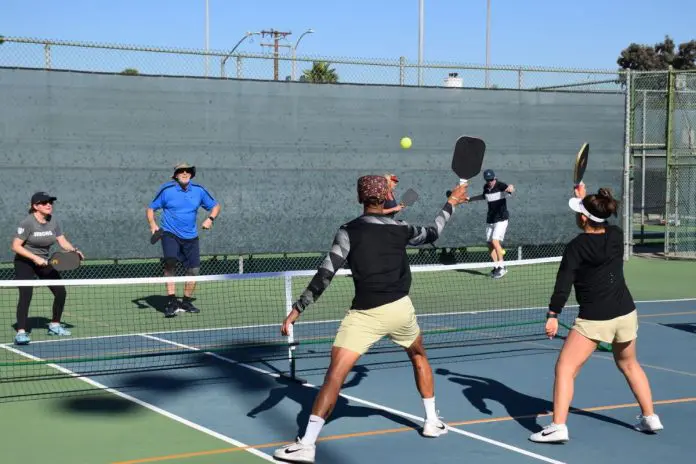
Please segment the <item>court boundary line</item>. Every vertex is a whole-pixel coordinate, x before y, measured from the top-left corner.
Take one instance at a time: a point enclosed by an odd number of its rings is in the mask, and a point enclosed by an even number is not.
[[[511,445],[453,427],[448,426],[448,430],[461,435],[477,440],[542,461],[552,464],[566,464],[566,463]],[[145,337],[164,343],[199,352],[213,357],[223,362],[244,367],[253,371],[276,378],[280,377],[280,374],[275,373],[244,363],[235,361],[215,353],[205,351],[176,342],[150,335],[142,335]],[[419,422],[424,422],[423,418],[409,413],[391,408],[380,404],[342,393],[338,394],[349,400],[359,403]],[[320,387],[310,383],[302,383],[301,386],[318,390]]]
[[[148,457],[116,462],[111,464],[141,464],[164,461],[230,453],[242,451],[242,448],[222,448],[214,450],[209,450]],[[323,436],[318,437],[317,442],[332,441],[410,432],[413,428],[405,427],[371,430],[360,432],[356,432]],[[446,424],[451,426],[468,425],[477,425],[511,421],[520,419],[544,417],[552,416],[552,412],[515,416],[502,416],[498,417],[449,422]],[[624,403],[584,408],[571,408],[570,414],[580,415],[584,413],[639,407],[639,403]],[[696,402],[696,397],[689,397],[654,401],[654,405],[669,405]],[[282,446],[293,442],[270,442],[254,445],[248,446],[259,449]]]
[[[180,333],[192,333],[208,331],[237,330],[260,328],[265,328],[280,327],[282,321],[277,323],[207,328],[185,329],[180,329],[169,331],[162,331],[135,333],[117,334],[97,336],[61,338],[53,339],[39,340],[31,342],[32,344],[43,343],[55,343],[85,340],[114,338],[134,336],[134,337],[146,335],[166,335]],[[421,314],[417,315],[417,318],[457,315],[473,315],[500,312],[508,312],[538,310],[547,309],[544,307],[525,307],[521,308],[506,308],[486,310],[433,313]],[[340,323],[342,319],[329,319],[331,320],[309,321],[299,321],[296,325],[314,325],[326,323]],[[0,345],[1,346],[12,346],[13,342],[8,342]],[[565,308],[577,308],[576,304]]]
[[[147,402],[107,386],[89,377],[77,373],[57,364],[49,363],[45,365],[50,367],[99,389],[115,395],[121,398],[132,402],[151,411],[161,415],[168,419],[173,420],[179,423],[197,431],[203,433],[240,448],[260,458],[270,462],[276,462],[273,457],[256,449],[248,448],[246,444],[201,425]],[[2,348],[24,357],[37,361],[41,361],[41,359],[33,355],[21,351],[10,346],[2,346]]]
[[[163,331],[119,334],[61,338],[32,341],[31,344],[59,343],[64,342],[125,337],[137,337],[145,335],[165,335],[181,333],[193,333],[207,331],[240,330],[255,328],[263,328],[276,327],[281,325],[282,321],[277,323],[252,325],[189,329],[180,329],[168,331]],[[416,315],[420,318],[454,315],[471,315],[498,312],[507,312],[537,310],[548,309],[545,307],[525,307],[521,308],[508,308],[485,310],[453,312],[432,313]],[[666,303],[675,302],[696,301],[696,298],[678,299],[636,300],[635,303]],[[696,314],[696,311],[686,311],[661,314],[639,314],[638,318],[651,317],[668,316],[689,315]],[[325,323],[339,323],[342,319],[330,319],[332,320],[312,321],[301,321],[297,324],[304,325],[313,325]],[[575,309],[579,305],[570,305],[564,307],[564,311],[568,309]],[[0,345],[9,347],[13,346],[13,342],[7,342]]]
[[[649,364],[644,363],[639,361],[641,366],[653,369],[691,377],[696,377],[696,373],[692,373],[687,371],[682,371],[660,366]],[[613,356],[605,355],[600,352],[595,351],[589,359],[595,358],[613,362],[615,362]],[[530,344],[536,346],[544,347],[548,348],[548,347],[537,342],[531,341],[523,341],[519,343]],[[561,348],[555,348],[555,350],[560,352]]]

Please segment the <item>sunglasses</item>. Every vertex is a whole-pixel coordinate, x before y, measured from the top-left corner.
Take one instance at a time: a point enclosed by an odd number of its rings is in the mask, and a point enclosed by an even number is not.
[[[189,169],[180,169],[182,170],[177,170],[176,174],[184,173],[193,174],[193,170]]]
[[[44,206],[47,205],[53,205],[53,201],[51,200],[47,201],[43,201],[36,203],[36,204]]]

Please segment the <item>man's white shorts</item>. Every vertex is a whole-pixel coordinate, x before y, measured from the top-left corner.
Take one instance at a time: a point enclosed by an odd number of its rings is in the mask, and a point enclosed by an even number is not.
[[[508,224],[508,219],[503,221],[498,222],[491,224],[487,224],[486,233],[486,238],[487,242],[494,240],[503,241],[505,236],[506,231]]]

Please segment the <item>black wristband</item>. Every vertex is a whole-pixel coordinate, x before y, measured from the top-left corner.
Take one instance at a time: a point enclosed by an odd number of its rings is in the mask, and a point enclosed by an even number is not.
[[[558,318],[558,314],[556,313],[547,313],[546,318],[548,319],[553,318],[557,319]]]
[[[217,217],[209,216],[208,219],[211,219],[209,220],[214,221],[216,218]]]

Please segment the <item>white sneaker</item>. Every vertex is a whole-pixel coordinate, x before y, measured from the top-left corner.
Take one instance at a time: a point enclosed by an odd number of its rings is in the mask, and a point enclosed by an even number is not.
[[[501,278],[508,272],[506,268],[505,267],[501,267],[491,276],[495,279],[499,279]]]
[[[567,442],[569,439],[568,427],[564,424],[556,424],[552,423],[545,427],[542,431],[532,434],[529,438],[529,440],[539,443],[552,443]]]
[[[423,436],[431,438],[435,438],[445,434],[449,431],[445,423],[439,420],[434,421],[426,421],[423,428],[422,432]]]
[[[284,461],[289,462],[314,463],[315,457],[316,445],[306,445],[301,443],[300,438],[297,438],[295,443],[284,446],[278,449],[274,453],[274,458]]]
[[[657,414],[653,414],[649,416],[638,415],[639,422],[633,426],[637,431],[644,432],[655,432],[664,428]]]

